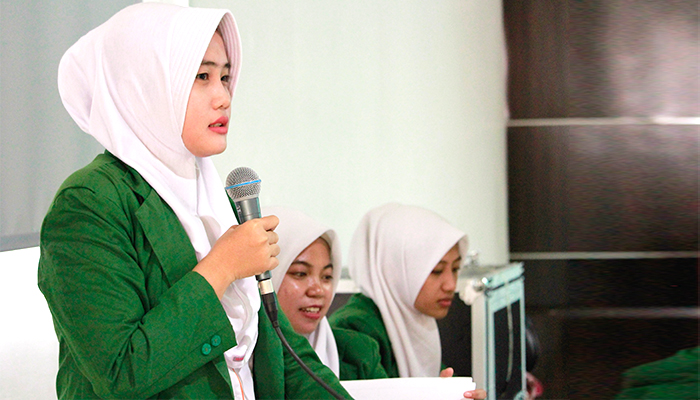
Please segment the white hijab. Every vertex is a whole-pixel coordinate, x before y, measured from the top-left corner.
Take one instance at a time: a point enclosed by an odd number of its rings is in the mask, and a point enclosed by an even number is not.
[[[390,203],[371,210],[364,216],[354,234],[350,245],[349,272],[362,293],[372,299],[379,309],[389,337],[401,377],[434,377],[439,375],[441,363],[441,348],[437,323],[434,318],[421,313],[413,305],[426,279],[440,260],[455,244],[459,245],[460,254],[464,260],[468,242],[465,233],[452,226],[437,214],[419,207]]]
[[[331,260],[333,267],[333,297],[340,278],[342,264],[339,240],[335,231],[321,224],[302,212],[288,207],[275,206],[263,208],[265,215],[275,215],[281,220],[275,231],[279,236],[279,244],[281,252],[277,257],[280,265],[271,271],[273,287],[278,289],[292,263],[303,250],[321,236],[329,245]],[[336,343],[330,326],[325,316],[319,323],[315,331],[308,335],[305,335],[323,363],[339,377],[339,358]]]
[[[231,13],[226,10],[189,8],[159,3],[139,3],[125,8],[78,40],[62,57],[58,72],[58,88],[64,106],[80,128],[95,138],[110,152],[137,171],[175,212],[193,245],[198,261],[207,255],[212,245],[236,220],[213,162],[208,158],[197,158],[187,150],[181,138],[189,96],[196,74],[217,26],[222,35],[230,62],[230,94],[234,92],[241,65],[241,49],[237,26]],[[257,339],[257,314],[260,302],[254,277],[233,282],[221,301],[234,328],[238,345],[225,353],[228,367],[240,375],[246,393],[252,394],[253,382],[248,363]],[[240,391],[239,380],[231,375],[235,390]]]

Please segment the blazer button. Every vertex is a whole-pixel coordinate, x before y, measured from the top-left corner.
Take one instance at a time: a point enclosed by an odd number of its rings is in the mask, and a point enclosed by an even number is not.
[[[204,343],[202,346],[201,351],[203,355],[207,355],[211,353],[212,348],[210,344],[208,343]]]
[[[221,337],[218,335],[214,335],[211,339],[211,345],[214,347],[216,347],[220,345],[221,343]]]

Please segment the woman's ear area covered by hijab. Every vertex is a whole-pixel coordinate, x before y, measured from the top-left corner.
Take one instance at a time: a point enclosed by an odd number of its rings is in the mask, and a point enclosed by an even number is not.
[[[296,317],[307,327],[315,326],[312,333],[296,331],[305,335],[323,363],[333,370],[336,375],[340,374],[340,367],[338,353],[334,336],[329,323],[325,316],[332,301],[339,281],[342,262],[340,241],[336,232],[300,210],[283,206],[265,206],[263,210],[263,215],[277,215],[280,221],[276,231],[280,237],[278,241],[281,251],[278,256],[279,266],[271,271],[273,287],[278,291],[278,299],[283,310],[291,322],[294,317],[283,307],[284,288],[282,284],[295,261],[299,259],[301,253],[315,243],[323,244],[316,250],[331,251],[325,255],[330,257],[330,262],[318,264],[319,268],[334,265],[330,270],[326,268],[320,268],[321,274],[318,278],[330,275],[329,285],[324,291],[324,301],[312,300],[313,297],[305,296],[301,298],[297,295],[296,302],[292,301],[292,310],[297,312]],[[311,306],[320,308],[318,313],[313,312],[306,314]],[[308,317],[321,317],[317,320],[312,322]],[[315,284],[312,288],[312,294],[316,293]],[[302,312],[300,308],[308,308]]]
[[[141,172],[154,163],[160,163],[179,177],[190,179],[196,175],[195,157],[184,145],[182,136],[188,101],[194,80],[213,34],[218,29],[221,33],[227,57],[231,63],[228,86],[230,94],[234,93],[241,65],[241,45],[235,21],[231,13],[226,10],[204,9],[180,7],[162,3],[138,3],[121,10],[101,26],[85,35],[65,53],[59,66],[58,87],[64,105],[73,118],[83,130],[97,139],[106,149],[126,163]]]
[[[433,269],[426,279],[414,302],[414,307],[421,313],[432,317],[436,319],[441,319],[445,317],[449,311],[456,289],[457,275],[461,265],[461,256],[459,250],[459,245],[455,244],[442,258]]]
[[[296,332],[305,335],[309,335],[316,330],[321,321],[326,315],[333,299],[335,283],[334,278],[334,267],[332,262],[330,245],[320,236],[308,246],[297,256],[289,267],[278,290],[278,299],[280,306],[287,316]]]

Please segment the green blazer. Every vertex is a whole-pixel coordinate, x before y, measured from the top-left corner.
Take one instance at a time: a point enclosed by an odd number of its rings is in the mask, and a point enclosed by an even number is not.
[[[386,378],[388,377],[381,363],[381,359],[378,345],[376,341],[370,337],[359,332],[347,329],[339,328],[332,328],[333,334],[336,342],[340,363],[340,380],[351,380],[374,379]]]
[[[380,362],[387,376],[391,378],[399,377],[398,365],[394,356],[390,340],[379,310],[375,303],[368,297],[356,292],[348,301],[345,305],[336,311],[329,317],[329,321],[334,331],[339,328],[355,331],[370,337],[376,342],[381,361]],[[336,340],[339,349],[347,344],[339,342],[337,335]],[[349,357],[346,353],[345,357]]]
[[[616,396],[614,400],[633,399],[697,399],[700,395],[700,346],[681,350],[667,358],[636,366],[625,371],[622,375],[622,391]]]
[[[214,291],[202,276],[192,271],[197,262],[194,250],[179,220],[170,208],[137,172],[107,152],[68,178],[59,189],[42,225],[38,283],[51,311],[59,344],[59,368],[56,380],[58,398],[63,399],[119,398],[124,399],[163,398],[232,399],[232,389],[223,353],[236,344],[234,332]],[[265,315],[261,312],[258,343],[254,353],[254,376],[258,398],[330,398],[328,393],[296,366],[281,345]],[[308,365],[343,395],[348,396],[331,371],[321,364],[305,338],[294,333],[287,319],[280,312],[280,323],[285,335]]]

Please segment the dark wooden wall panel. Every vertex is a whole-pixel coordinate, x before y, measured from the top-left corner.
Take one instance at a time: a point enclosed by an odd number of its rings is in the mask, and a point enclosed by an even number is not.
[[[566,85],[568,81],[568,6],[566,1],[535,1],[505,0],[504,5],[505,32],[507,41],[509,63],[519,67],[510,69],[509,80],[509,98],[511,118],[529,118],[562,117],[569,115],[569,95]]]
[[[570,6],[568,23],[570,44],[569,54],[571,105],[571,116],[591,117],[646,116],[696,116],[700,110],[698,95],[699,75],[698,22],[698,0],[675,0],[669,1],[647,0],[568,1]]]
[[[564,367],[568,373],[567,392],[566,398],[575,399],[612,399],[621,389],[621,372],[632,367],[671,356],[681,349],[697,346],[697,322],[690,319],[562,319],[557,321],[561,326],[561,333],[565,339],[561,350],[564,356]],[[673,336],[669,338],[669,332],[676,332]]]
[[[565,219],[568,205],[565,198],[572,183],[568,179],[565,149],[569,148],[569,136],[564,134],[565,128],[529,128],[509,128],[507,140],[508,162],[508,179],[510,246],[510,252],[535,251],[561,251],[568,248],[568,237],[559,227],[569,222]]]
[[[668,258],[664,259],[575,260],[541,260],[525,262],[525,294],[528,307],[532,310],[556,310],[560,313],[568,309],[636,307],[666,308],[671,307],[692,307],[698,305],[698,260],[693,258]]]
[[[620,389],[621,373],[630,367],[667,357],[679,350],[698,345],[698,198],[700,115],[700,46],[698,0],[594,0],[572,1],[504,0],[504,19],[509,59],[509,101],[512,123],[508,133],[510,251],[525,258],[526,310],[542,342],[542,353],[533,373],[545,383],[545,399],[613,398]],[[691,258],[677,259],[679,251]],[[630,259],[616,259],[621,252]],[[661,309],[648,313],[650,307]]]
[[[569,306],[579,308],[652,307],[656,308],[673,307],[692,307],[698,305],[698,266],[697,259],[632,259],[628,260],[577,260],[568,262],[570,280],[568,284]],[[661,312],[658,317],[665,317]]]
[[[540,343],[545,357],[540,357],[533,373],[543,381],[545,388],[543,399],[612,399],[621,389],[621,376],[620,372],[635,366],[669,357],[682,348],[689,348],[697,345],[697,322],[691,319],[664,319],[660,320],[628,319],[589,319],[558,317],[553,317],[542,314],[533,314],[531,319],[539,334]],[[673,337],[669,337],[668,332],[677,332]]]
[[[510,243],[512,252],[555,251],[698,251],[698,187],[700,142],[698,126],[643,126],[586,126],[510,128],[508,138],[509,172],[509,213],[511,229]]]
[[[700,52],[698,46],[698,0],[675,0],[671,1],[641,0],[529,1],[507,0],[503,2],[510,64],[519,66],[510,73],[509,92],[511,114],[514,119],[526,118],[694,116],[700,112],[700,100],[698,96],[700,68]]]

